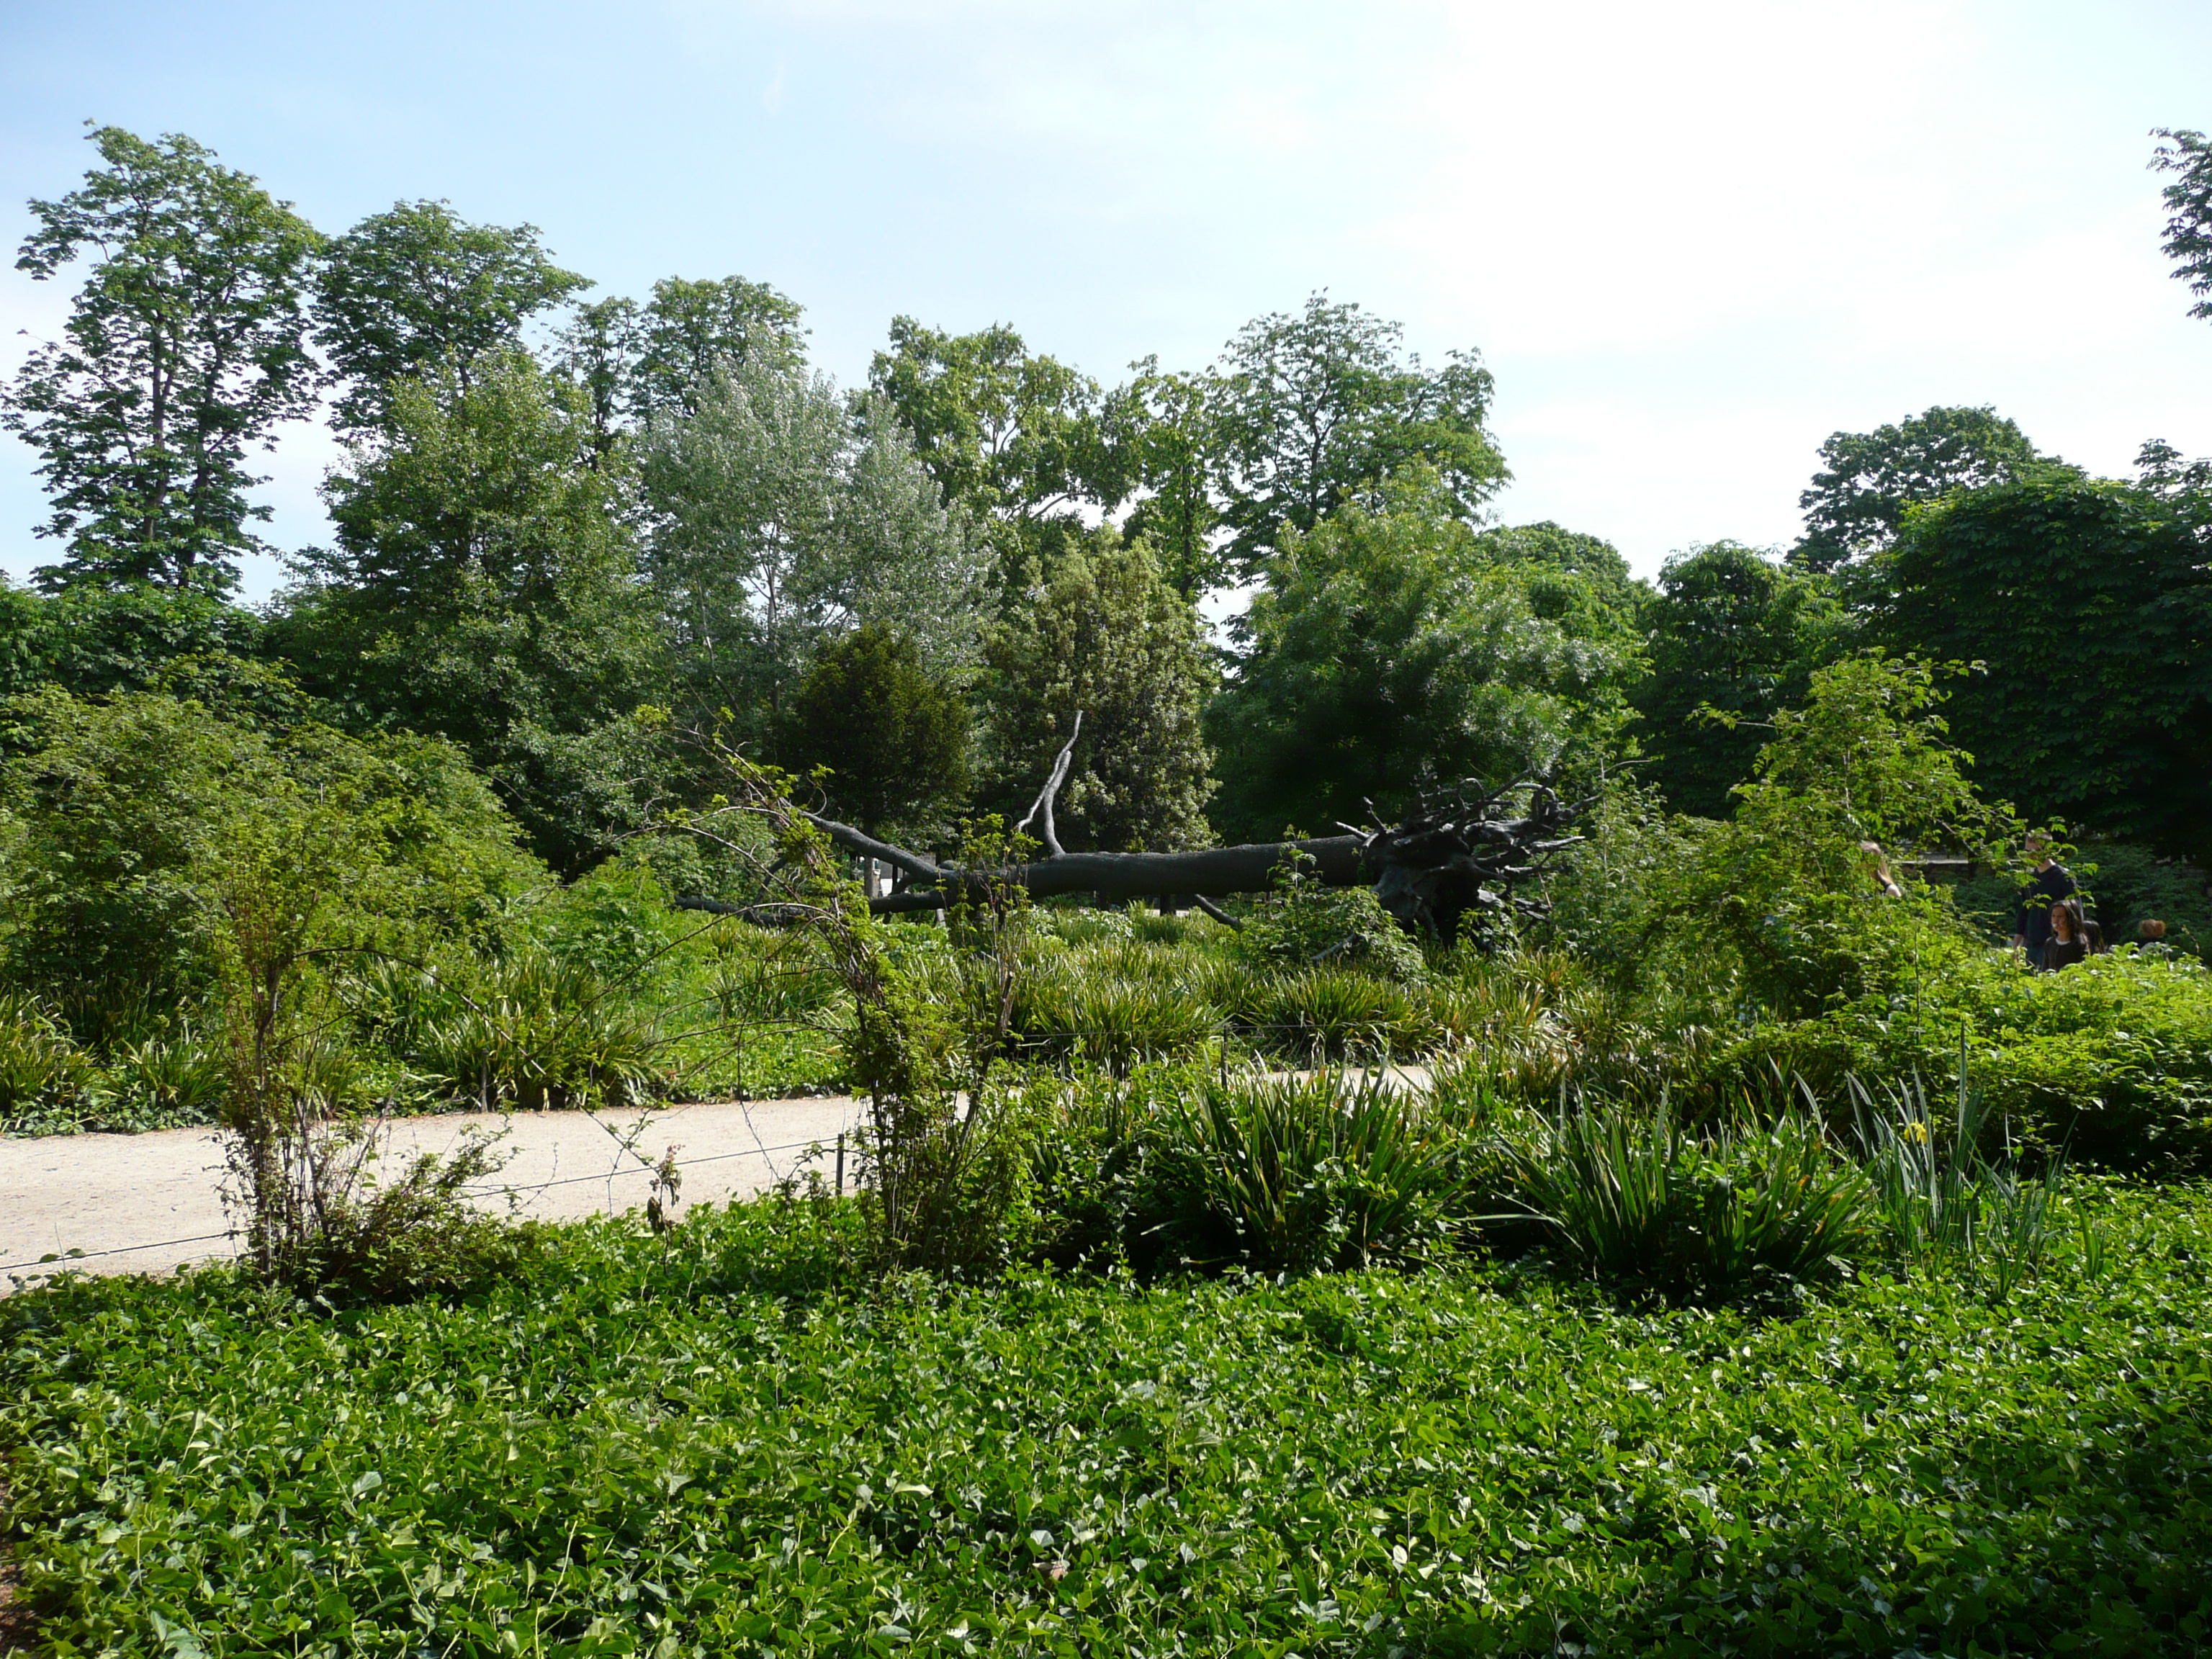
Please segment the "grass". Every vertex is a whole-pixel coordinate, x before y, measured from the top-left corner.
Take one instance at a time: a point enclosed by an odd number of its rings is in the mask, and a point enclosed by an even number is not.
[[[2094,1275],[2067,1252],[1999,1298],[1982,1279],[1869,1277],[1821,1293],[1786,1320],[1722,1310],[1634,1312],[1540,1274],[1498,1266],[1313,1279],[1134,1283],[1025,1272],[981,1286],[849,1284],[837,1206],[702,1213],[659,1239],[605,1224],[548,1232],[521,1275],[479,1297],[321,1315],[215,1270],[171,1281],[71,1282],[0,1303],[0,1443],[8,1448],[9,1542],[45,1640],[58,1654],[1158,1654],[2200,1652],[2212,1635],[2212,1206],[2200,1189],[2081,1188],[2110,1250]]]

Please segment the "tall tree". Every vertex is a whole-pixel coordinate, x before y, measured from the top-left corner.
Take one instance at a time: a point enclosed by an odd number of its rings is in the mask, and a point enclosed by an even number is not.
[[[638,313],[635,337],[635,360],[630,372],[632,411],[641,418],[694,413],[696,396],[719,366],[757,364],[789,369],[803,358],[802,307],[769,285],[734,276],[720,279],[691,280],[671,277],[655,283],[651,297]]]
[[[1057,799],[1058,834],[1070,850],[1155,851],[1201,845],[1207,837],[1204,807],[1214,787],[1200,714],[1217,673],[1194,611],[1164,578],[1145,543],[1127,541],[1107,525],[1075,542],[1044,572],[1014,592],[987,637],[981,685],[985,806],[1017,819],[1027,809],[1079,711],[1084,722],[1069,775]]]
[[[1911,514],[1885,572],[1889,592],[1878,624],[1894,648],[1984,665],[1953,694],[1951,731],[1974,758],[1973,776],[1986,795],[2011,800],[2033,819],[2051,816],[2199,860],[2212,859],[2212,557],[2187,516],[2156,493],[2124,483],[2057,474],[1966,493]]]
[[[1842,651],[1849,619],[1821,577],[1791,568],[1741,544],[1721,541],[1692,549],[1668,561],[1659,579],[1659,592],[1644,608],[1650,673],[1632,695],[1644,723],[1639,739],[1650,759],[1644,773],[1675,811],[1717,819],[1730,815],[1734,787],[1747,780],[1777,714],[1803,701],[1814,672]],[[1703,715],[1707,708],[1734,719],[1722,722]]]
[[[181,134],[149,142],[114,126],[89,134],[104,163],[68,197],[29,204],[36,226],[21,245],[17,268],[44,282],[89,249],[96,255],[59,340],[34,349],[0,405],[0,422],[36,449],[53,506],[39,535],[64,541],[65,557],[38,573],[44,587],[143,581],[221,589],[234,581],[239,555],[266,546],[249,526],[270,510],[249,502],[246,451],[313,407],[317,374],[304,340],[306,288],[319,234],[249,176],[219,165],[212,152]]]
[[[1495,527],[1480,533],[1476,544],[1490,559],[1522,566],[1537,586],[1539,613],[1547,613],[1547,605],[1565,606],[1592,599],[1616,613],[1632,613],[1651,596],[1650,587],[1632,576],[1626,559],[1613,545],[1601,538],[1565,529],[1553,521],[1544,521],[1520,526]],[[1559,586],[1555,600],[1541,597],[1547,571],[1572,580]]]
[[[1215,448],[1210,382],[1205,375],[1161,372],[1155,356],[1132,364],[1137,376],[1120,396],[1137,458],[1136,476],[1146,492],[1122,526],[1125,535],[1146,538],[1169,580],[1191,603],[1222,583],[1227,575],[1217,537],[1221,514],[1211,484]]]
[[[1401,356],[1401,327],[1316,292],[1298,315],[1273,314],[1250,321],[1226,347],[1212,397],[1224,523],[1232,533],[1225,551],[1233,568],[1248,574],[1256,570],[1286,530],[1307,532],[1347,501],[1375,506],[1384,482],[1417,466],[1435,475],[1457,516],[1472,524],[1486,501],[1510,476],[1484,422],[1492,394],[1492,378],[1473,351],[1454,351],[1440,369],[1425,369],[1418,356]]]
[[[617,433],[635,426],[685,419],[699,412],[702,398],[717,371],[755,363],[779,370],[796,369],[805,362],[801,307],[768,285],[735,276],[721,279],[663,278],[643,305],[620,295],[580,307],[560,336],[559,371],[587,395],[601,449],[611,447]]]
[[[793,688],[776,734],[776,748],[785,764],[801,774],[826,766],[830,811],[870,835],[926,840],[966,794],[969,778],[968,711],[957,690],[929,672],[916,646],[878,621],[821,642],[806,672]]]
[[[2162,249],[2175,263],[2174,279],[2186,282],[2197,301],[2191,307],[2191,316],[2212,319],[2212,143],[2200,131],[2159,129],[2152,135],[2168,141],[2154,150],[2152,169],[2174,176],[2161,191],[2170,214]]]
[[[1595,592],[1540,615],[1540,595],[1585,578],[1498,552],[1465,524],[1452,489],[1414,475],[1392,487],[1378,512],[1347,504],[1307,535],[1288,532],[1249,612],[1248,649],[1233,679],[1209,710],[1208,728],[1223,756],[1224,792],[1216,817],[1227,835],[1249,839],[1365,818],[1367,800],[1389,815],[1402,811],[1421,793],[1474,777],[1497,787],[1523,773],[1547,773],[1609,751],[1623,717],[1622,694],[1639,660],[1631,613]]]
[[[765,356],[720,367],[698,392],[696,413],[651,425],[640,453],[653,521],[649,566],[693,697],[703,707],[775,713],[821,637],[872,621],[892,624],[915,642],[934,672],[948,672],[973,659],[981,576],[974,540],[958,515],[946,512],[891,409],[878,397],[848,405],[827,380]]]
[[[1938,499],[1953,490],[1979,488],[2012,479],[2053,459],[2039,454],[2015,423],[1986,407],[1936,407],[1866,434],[1835,432],[1820,447],[1826,467],[1800,496],[1807,532],[1787,556],[1791,564],[1823,574],[1883,550],[1894,541],[1908,507]]]
[[[335,423],[343,431],[373,427],[382,420],[392,381],[438,372],[447,363],[461,392],[468,392],[478,359],[516,348],[525,322],[592,284],[586,277],[556,266],[541,246],[537,227],[476,225],[459,218],[444,201],[404,202],[362,221],[329,246],[319,276],[314,304],[318,342],[349,385],[335,406]]]
[[[977,516],[990,533],[1003,586],[1018,586],[1024,562],[1064,538],[1047,532],[1055,519],[1070,520],[1085,505],[1111,511],[1136,487],[1140,461],[1130,441],[1127,398],[1106,393],[1091,378],[1048,356],[1032,353],[1017,331],[1001,324],[969,335],[947,335],[902,315],[892,321],[890,349],[874,355],[870,384],[899,414],[947,503],[961,505]]]
[[[599,456],[582,397],[550,380],[524,352],[484,356],[465,392],[450,364],[437,380],[395,382],[381,436],[356,443],[325,485],[337,545],[300,556],[300,580],[271,623],[272,643],[299,666],[307,686],[368,722],[437,733],[458,740],[493,777],[543,856],[564,870],[580,868],[628,807],[627,721],[640,704],[665,696],[650,599],[639,586],[628,472]]]

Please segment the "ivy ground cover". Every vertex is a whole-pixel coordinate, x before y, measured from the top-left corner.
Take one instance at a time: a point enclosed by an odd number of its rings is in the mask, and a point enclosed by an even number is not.
[[[346,1311],[305,1308],[216,1271],[165,1282],[70,1281],[0,1303],[0,1415],[10,1553],[45,1644],[68,1654],[1242,1654],[2201,1652],[2212,1619],[2212,1201],[2179,1189],[2089,1194],[2094,1231],[2002,1302],[1972,1281],[1863,1278],[1783,1310],[1629,1311],[1528,1267],[1156,1285],[1028,1273],[975,1286],[850,1281],[834,1212],[765,1205],[700,1215],[661,1239],[599,1224],[549,1233],[522,1273],[477,1297]]]

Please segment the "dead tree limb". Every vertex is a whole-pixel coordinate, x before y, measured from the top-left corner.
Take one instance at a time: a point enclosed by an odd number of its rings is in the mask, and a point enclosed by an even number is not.
[[[1047,780],[1030,811],[1016,827],[1017,832],[1025,832],[1033,820],[1042,815],[1040,840],[1049,857],[1059,858],[1066,855],[1057,836],[1054,813],[1055,795],[1066,777],[1081,728],[1084,711],[1077,710],[1069,739],[1059,752]]]
[[[981,897],[994,884],[1012,882],[1036,898],[1088,893],[1108,903],[1166,900],[1189,902],[1231,927],[1238,925],[1213,901],[1273,888],[1286,858],[1302,855],[1312,877],[1325,887],[1372,886],[1381,904],[1407,930],[1446,940],[1458,939],[1470,915],[1486,937],[1499,924],[1545,914],[1546,904],[1528,891],[1548,859],[1580,840],[1571,826],[1591,802],[1565,803],[1547,783],[1524,777],[1494,790],[1469,787],[1428,796],[1395,825],[1369,806],[1371,825],[1331,836],[1166,853],[1067,853],[1058,840],[1054,801],[1070,769],[1082,719],[1080,713],[1021,830],[1041,819],[1045,857],[1004,868],[968,868],[941,862],[818,815],[806,815],[830,842],[844,852],[887,863],[909,878],[904,890],[869,899],[870,910],[879,915],[935,911]],[[680,900],[685,908],[737,910],[703,900]]]

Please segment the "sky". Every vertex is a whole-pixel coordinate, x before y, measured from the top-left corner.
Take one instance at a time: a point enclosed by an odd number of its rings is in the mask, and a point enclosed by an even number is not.
[[[2212,331],[2168,273],[2150,128],[2212,128],[2212,8],[2197,0],[1860,0],[1850,6],[1717,0],[1322,4],[675,0],[301,3],[0,0],[0,237],[21,241],[29,199],[65,194],[94,161],[84,122],[191,134],[332,234],[399,199],[443,198],[471,220],[537,224],[560,259],[612,293],[642,294],[658,276],[746,275],[803,303],[815,362],[846,384],[861,379],[894,314],[956,331],[1010,322],[1030,344],[1110,383],[1139,356],[1198,368],[1249,318],[1296,308],[1316,289],[1396,321],[1424,356],[1474,347],[1497,376],[1493,425],[1515,478],[1494,506],[1504,523],[1552,520],[1609,539],[1646,575],[1672,552],[1717,538],[1786,545],[1822,439],[1942,404],[1994,404],[2046,451],[2121,476],[2147,437],[2212,454]],[[317,487],[335,451],[313,425],[286,432],[266,463],[270,539],[292,550],[327,538]],[[0,436],[0,567],[19,577],[53,556],[29,449]],[[65,319],[71,285],[0,269],[0,375]],[[265,598],[283,571],[258,560],[243,591]]]

